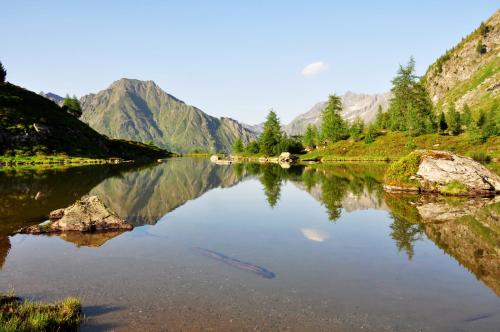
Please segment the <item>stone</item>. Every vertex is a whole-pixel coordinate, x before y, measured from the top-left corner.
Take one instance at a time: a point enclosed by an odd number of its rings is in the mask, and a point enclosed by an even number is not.
[[[33,127],[37,133],[45,135],[48,134],[50,134],[50,130],[49,127],[43,124],[39,123],[33,123]]]
[[[15,233],[33,234],[54,233],[70,231],[91,232],[113,230],[129,230],[134,229],[132,225],[127,223],[115,213],[107,208],[97,196],[85,196],[67,208],[54,210],[49,215],[49,221],[42,224],[22,228]]]
[[[470,158],[457,155],[448,151],[428,150],[417,150],[411,153],[416,154],[419,159],[418,168],[414,174],[408,178],[415,183],[415,187],[409,187],[399,186],[396,184],[386,185],[385,188],[390,191],[414,191],[442,193],[452,195],[494,195],[500,192],[500,177],[479,163]],[[452,186],[460,189],[455,191],[449,189]]]
[[[298,159],[296,156],[288,152],[283,152],[279,155],[278,160],[278,161],[281,165],[283,163],[292,164]]]

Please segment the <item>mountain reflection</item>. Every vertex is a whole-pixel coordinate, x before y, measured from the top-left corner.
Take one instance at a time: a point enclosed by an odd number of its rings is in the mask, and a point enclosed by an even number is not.
[[[279,205],[283,183],[291,183],[316,199],[325,209],[329,220],[333,222],[340,219],[343,213],[369,209],[386,211],[391,215],[390,236],[396,249],[407,254],[410,261],[415,254],[415,243],[426,238],[432,241],[447,254],[453,257],[496,293],[500,294],[500,198],[455,198],[440,196],[397,194],[385,193],[381,183],[386,164],[369,163],[297,166],[285,169],[273,164],[253,164],[215,165],[205,159],[193,158],[170,159],[163,164],[139,167],[129,166],[93,166],[40,171],[0,171],[0,269],[11,247],[8,235],[18,228],[44,220],[50,211],[69,205],[82,196],[89,193],[99,196],[107,206],[135,225],[154,224],[169,212],[215,188],[233,186],[247,178],[258,179],[270,208]],[[112,238],[118,236],[120,232],[90,234],[69,233],[56,235],[78,246],[100,246]],[[331,232],[313,228],[302,228],[302,235],[311,241],[322,242],[332,236]]]
[[[109,207],[119,215],[134,225],[154,224],[162,217],[188,201],[199,197],[209,190],[220,187],[230,187],[241,181],[246,175],[245,169],[240,166],[236,167],[228,165],[215,165],[206,159],[196,158],[180,158],[169,160],[163,164],[143,169],[139,171],[123,174],[119,177],[114,177],[107,179],[91,190],[91,194],[96,195]]]

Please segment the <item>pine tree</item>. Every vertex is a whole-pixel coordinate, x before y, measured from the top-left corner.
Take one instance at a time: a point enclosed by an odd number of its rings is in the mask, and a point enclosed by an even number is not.
[[[267,155],[276,155],[278,151],[278,146],[282,138],[282,133],[281,128],[280,121],[276,113],[271,109],[265,121],[263,131],[259,139],[259,147],[261,152]]]
[[[446,132],[448,128],[448,123],[447,125],[446,118],[444,112],[442,112],[440,113],[439,124],[439,129],[440,133],[444,133]]]
[[[350,127],[349,130],[350,137],[355,140],[360,140],[364,131],[365,127],[365,123],[359,116],[355,118]]]
[[[244,146],[242,141],[239,137],[233,144],[232,147],[232,152],[235,153],[242,153],[244,149]]]
[[[255,154],[259,153],[259,145],[257,141],[250,141],[245,148],[246,153]]]
[[[380,129],[387,129],[388,127],[388,113],[383,111],[383,109],[381,105],[379,105],[377,111],[375,119],[375,125]]]
[[[483,133],[484,137],[499,136],[500,134],[500,109],[496,103],[495,103],[485,117],[483,128]]]
[[[481,110],[479,114],[478,119],[476,123],[479,128],[482,128],[484,125],[486,121],[486,116],[483,110]]]
[[[393,87],[391,90],[393,95],[389,105],[388,113],[389,123],[388,128],[395,131],[406,131],[410,129],[413,135],[418,135],[424,133],[429,133],[435,130],[435,122],[432,110],[432,102],[426,89],[415,74],[415,60],[411,58],[406,66],[400,66],[396,75],[392,81]]]
[[[70,114],[76,117],[77,118],[81,117],[82,113],[81,107],[79,101],[76,96],[70,97],[67,94],[63,102],[63,110],[67,111]]]
[[[468,105],[466,104],[464,104],[464,105],[461,117],[462,123],[467,129],[471,124],[472,122],[472,114],[470,109]]]
[[[327,140],[331,142],[335,142],[344,139],[348,138],[348,126],[345,120],[343,120],[340,114],[342,110],[342,105],[340,97],[334,94],[329,96],[329,101],[327,106],[322,112],[322,117],[321,134],[323,140]]]
[[[484,142],[486,138],[482,130],[478,127],[476,123],[472,122],[471,123],[467,129],[466,138],[467,136],[467,141],[471,144],[480,144]]]
[[[369,125],[366,131],[366,133],[364,139],[364,143],[369,144],[375,141],[378,132],[377,130],[377,126],[373,123]]]
[[[6,70],[1,62],[0,63],[0,84],[4,83],[6,80],[7,71]]]
[[[302,141],[303,145],[308,148],[314,148],[318,143],[318,130],[316,126],[312,124],[309,124],[306,129],[303,136]]]
[[[460,113],[457,112],[453,103],[449,105],[449,108],[447,114],[447,120],[449,131],[451,135],[456,135],[460,134],[461,130],[461,120]]]

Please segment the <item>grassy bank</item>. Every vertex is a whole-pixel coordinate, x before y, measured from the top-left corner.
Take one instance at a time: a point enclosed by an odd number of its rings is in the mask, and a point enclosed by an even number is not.
[[[379,136],[373,143],[367,144],[362,141],[345,140],[334,143],[324,148],[316,149],[300,157],[301,160],[341,161],[372,161],[395,160],[400,158],[408,154],[415,149],[423,149],[446,150],[462,155],[473,157],[488,157],[494,160],[500,159],[500,137],[492,137],[482,144],[470,144],[464,134],[456,136],[429,134],[412,138],[413,144],[408,145],[408,139],[405,134],[391,132]]]
[[[33,156],[0,156],[0,169],[13,167],[20,168],[18,167],[27,168],[42,168],[51,167],[88,165],[97,164],[116,164],[126,162],[123,160],[118,158],[102,159],[79,157],[72,157],[65,155],[35,155]]]
[[[67,298],[59,302],[49,304],[27,301],[23,301],[11,294],[0,295],[0,331],[76,331],[82,321],[82,308],[79,300],[75,298]]]

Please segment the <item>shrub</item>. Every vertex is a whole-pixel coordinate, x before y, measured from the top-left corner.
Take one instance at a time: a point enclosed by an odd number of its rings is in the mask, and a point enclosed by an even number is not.
[[[485,163],[490,163],[492,159],[491,156],[488,155],[484,153],[480,152],[476,153],[473,153],[471,156],[472,159],[476,161],[484,164]]]

